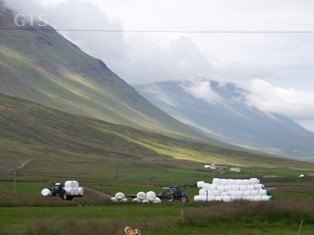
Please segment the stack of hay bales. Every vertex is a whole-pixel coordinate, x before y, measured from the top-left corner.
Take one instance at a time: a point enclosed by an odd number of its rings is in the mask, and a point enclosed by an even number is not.
[[[151,191],[150,191],[146,193],[141,191],[137,193],[137,197],[132,200],[134,202],[151,203],[161,203],[161,199],[158,197],[157,197],[155,192]]]
[[[115,197],[113,197],[112,196],[111,201],[116,202],[127,202],[128,200],[125,196],[125,194],[121,192],[117,192],[115,195]]]
[[[269,201],[272,197],[267,195],[267,190],[264,189],[264,185],[259,182],[261,181],[256,178],[246,179],[227,179],[213,178],[212,184],[201,181],[197,182],[197,186],[200,190],[199,191],[199,195],[194,196],[194,201],[199,201],[203,202],[208,201],[221,201],[228,202],[236,200],[262,201]]]
[[[66,192],[67,195],[72,196],[83,196],[84,192],[84,190],[81,186],[80,188],[79,185],[78,181],[70,180],[72,181],[65,181],[64,188],[63,188]]]
[[[150,191],[146,193],[142,191],[141,191],[137,193],[135,198],[132,200],[133,202],[148,203],[161,203],[161,199],[158,197],[157,197],[155,192],[151,191]],[[116,202],[127,202],[128,200],[123,192],[119,192],[115,194],[115,197],[113,197],[112,196],[111,201]]]

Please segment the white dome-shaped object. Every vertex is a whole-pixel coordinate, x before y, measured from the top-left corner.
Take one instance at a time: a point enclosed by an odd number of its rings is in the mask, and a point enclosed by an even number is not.
[[[111,201],[116,202],[119,200],[114,197],[113,198],[112,196]]]
[[[212,184],[214,184],[219,185],[221,180],[218,178],[213,178]]]
[[[234,185],[236,182],[234,179],[228,179],[228,185]]]
[[[71,187],[75,188],[79,187],[79,185],[78,181],[72,180],[70,181],[65,181],[65,182],[64,186],[70,188]]]
[[[146,199],[146,193],[144,192],[138,192],[137,194],[137,198],[140,200],[142,200]]]
[[[202,187],[204,189],[210,189],[211,185],[212,184],[206,183],[204,183]]]
[[[161,199],[158,197],[156,197],[155,201],[152,202],[154,203],[161,203]]]
[[[45,188],[41,191],[41,195],[45,197],[48,196],[52,195],[51,194],[51,191],[49,189]]]
[[[256,178],[250,178],[249,180],[251,185],[254,185],[259,183],[259,180]]]
[[[150,202],[154,202],[156,198],[156,196],[155,192],[151,191],[150,191],[146,193],[146,199]]]
[[[121,192],[119,192],[115,194],[115,198],[118,200],[123,200],[121,199],[125,198],[125,195]]]
[[[203,184],[206,182],[203,181],[198,181],[197,184],[197,188],[203,188]]]
[[[228,184],[228,180],[226,179],[221,179],[220,181],[220,185],[227,185]]]

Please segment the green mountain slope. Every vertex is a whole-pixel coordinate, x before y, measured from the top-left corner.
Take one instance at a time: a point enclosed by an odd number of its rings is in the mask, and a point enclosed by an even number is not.
[[[118,166],[117,162],[124,162],[129,161],[135,164],[149,165],[158,162],[164,164],[169,164],[169,161],[178,160],[185,160],[204,163],[213,162],[224,164],[233,164],[239,166],[273,166],[285,164],[283,162],[296,164],[296,162],[247,152],[227,149],[207,144],[203,144],[191,141],[184,140],[180,140],[120,125],[110,123],[82,116],[73,115],[54,109],[48,108],[39,104],[13,97],[0,94],[0,160],[15,159],[36,159],[36,161],[47,161],[52,162],[58,166],[57,168],[71,167],[71,161],[86,160],[89,162],[99,159],[106,160],[107,166]],[[51,168],[45,165],[40,167]]]
[[[57,33],[54,29],[49,26],[38,29],[26,26],[22,28],[16,26],[11,15],[2,10],[0,14],[0,93],[17,97],[40,103],[48,107],[55,108],[69,113],[87,116],[115,123],[178,137],[201,138],[200,134],[176,120],[149,103],[132,88],[115,74],[100,60],[91,57]]]

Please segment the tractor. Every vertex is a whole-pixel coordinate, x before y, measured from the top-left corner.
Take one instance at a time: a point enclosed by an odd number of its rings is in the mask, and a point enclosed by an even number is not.
[[[64,200],[71,200],[75,197],[83,197],[84,193],[84,189],[81,187],[79,187],[79,183],[76,181],[67,181],[63,184],[59,183],[54,183],[51,187],[50,189],[46,188],[41,191],[42,196],[46,196],[44,197],[51,196],[58,196]]]
[[[168,187],[164,187],[163,189],[162,196],[161,195],[162,200],[167,200],[169,201],[178,200],[184,203],[189,201],[188,199],[188,195],[185,191],[186,188],[195,188],[196,186],[196,184],[185,184],[187,185],[180,186],[172,185]]]

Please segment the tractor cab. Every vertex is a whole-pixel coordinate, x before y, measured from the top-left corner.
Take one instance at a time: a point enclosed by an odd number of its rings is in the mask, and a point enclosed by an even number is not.
[[[52,185],[51,190],[51,196],[60,196],[63,189],[63,185],[60,183],[56,183]]]

